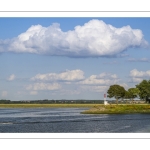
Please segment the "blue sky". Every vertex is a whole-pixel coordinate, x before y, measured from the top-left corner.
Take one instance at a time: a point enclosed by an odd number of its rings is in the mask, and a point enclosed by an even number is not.
[[[123,86],[127,89],[133,87],[144,79],[150,79],[150,71],[149,67],[150,61],[149,49],[150,37],[150,18],[119,18],[115,17],[109,18],[58,18],[0,18],[0,71],[0,99],[21,100],[50,99],[103,99],[103,96],[111,84],[119,84]]]

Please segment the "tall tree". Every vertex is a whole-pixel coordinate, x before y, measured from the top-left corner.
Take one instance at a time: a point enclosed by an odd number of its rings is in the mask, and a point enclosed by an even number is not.
[[[125,94],[125,90],[124,87],[123,87],[119,85],[115,84],[116,85],[111,85],[108,90],[107,93],[108,93],[108,97],[110,98],[115,97],[117,105],[118,103],[118,99],[123,98]]]
[[[132,98],[132,104],[134,99],[134,98],[138,97],[138,96],[140,92],[138,88],[129,88],[128,90],[131,100]]]
[[[127,99],[131,99],[131,93],[129,91],[125,91],[124,99],[125,98],[126,99],[126,103],[127,103]]]
[[[145,100],[147,102],[150,97],[150,80],[144,80],[141,82],[137,85],[136,84],[136,88],[138,88],[140,92],[139,94],[140,98],[141,99]]]

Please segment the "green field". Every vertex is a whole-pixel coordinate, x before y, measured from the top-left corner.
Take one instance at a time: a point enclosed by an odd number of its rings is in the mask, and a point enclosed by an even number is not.
[[[95,106],[95,104],[0,104],[0,108],[64,108],[62,107],[67,108],[71,108],[75,107],[76,108],[85,107],[90,108]]]
[[[129,105],[123,104],[119,104],[121,105],[96,105],[90,109],[83,112],[81,113],[88,114],[126,114],[141,113],[150,113],[150,105],[148,104],[127,104]]]

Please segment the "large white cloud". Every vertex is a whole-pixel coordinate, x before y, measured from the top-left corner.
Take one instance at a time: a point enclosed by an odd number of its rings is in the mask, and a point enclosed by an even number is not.
[[[144,39],[142,31],[139,29],[133,29],[129,26],[125,26],[121,28],[117,28],[104,22],[100,20],[92,20],[81,26],[77,26],[72,30],[65,32],[62,31],[59,24],[55,23],[48,27],[44,27],[40,25],[34,25],[29,28],[26,32],[22,33],[17,37],[10,40],[0,40],[0,51],[9,51],[23,53],[21,52],[29,53],[44,54],[74,57],[105,56],[110,56],[118,54],[131,47],[141,47],[149,45]]]
[[[148,79],[150,76],[150,70],[144,71],[139,71],[136,69],[134,69],[130,71],[131,82],[140,82],[144,79]]]
[[[139,71],[136,69],[134,69],[130,71],[130,76],[133,77],[142,77],[140,78],[146,77],[150,77],[150,70],[144,71]]]
[[[67,70],[61,73],[52,73],[42,74],[38,74],[34,77],[31,78],[31,80],[35,80],[48,81],[55,81],[53,80],[59,81],[57,80],[62,81],[75,81],[84,79],[84,72],[82,70],[76,69],[78,70]]]
[[[80,94],[83,92],[95,92],[106,93],[110,85],[117,84],[124,86],[127,90],[128,86],[128,85],[124,83],[120,83],[121,79],[115,74],[104,72],[101,73],[97,75],[92,75],[88,77],[86,77],[85,78],[84,73],[82,70],[76,69],[78,70],[67,70],[63,72],[59,73],[58,73],[38,74],[30,79],[35,82],[29,85],[25,88],[30,91],[30,95],[36,95],[39,93],[37,92],[43,90],[41,91],[49,90],[53,91],[52,93],[57,95],[58,93],[62,95],[75,95]]]

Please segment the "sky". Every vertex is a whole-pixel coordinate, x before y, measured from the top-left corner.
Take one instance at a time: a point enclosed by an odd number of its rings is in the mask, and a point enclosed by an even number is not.
[[[88,99],[99,100],[105,98],[103,97],[110,85],[117,84],[123,86],[126,90],[140,83],[143,79],[150,80],[150,54],[150,18],[141,18],[137,17],[131,18],[127,17],[125,18],[113,17],[107,18],[71,17],[73,18],[65,17],[56,18],[58,17],[45,18],[33,17],[27,18],[1,17],[0,20],[0,87],[0,99],[19,100],[68,99]]]

